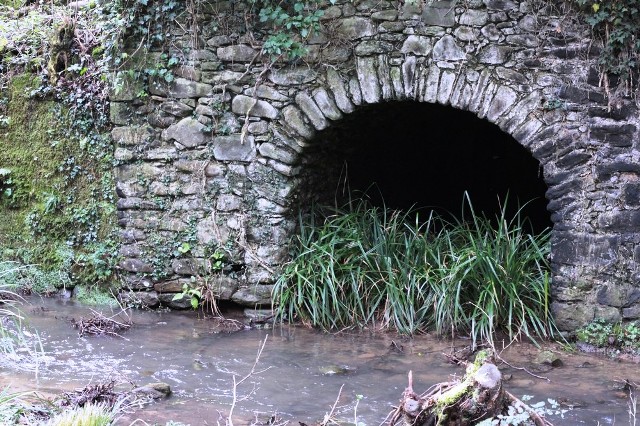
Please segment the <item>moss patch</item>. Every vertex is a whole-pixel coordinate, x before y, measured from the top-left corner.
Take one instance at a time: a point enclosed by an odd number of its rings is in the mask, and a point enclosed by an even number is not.
[[[6,111],[8,123],[4,129],[0,129],[0,167],[11,170],[12,181],[12,194],[10,198],[5,197],[0,204],[0,213],[4,219],[0,223],[0,244],[6,249],[15,250],[34,242],[26,241],[24,222],[26,215],[39,201],[44,194],[55,192],[57,187],[61,186],[62,179],[57,170],[65,154],[66,147],[57,145],[63,121],[62,117],[64,113],[60,105],[53,101],[46,101],[30,98],[29,94],[40,85],[40,80],[28,74],[24,74],[11,77],[7,91],[1,95],[7,104]]]
[[[4,218],[0,223],[0,259],[13,260],[34,264],[47,271],[57,270],[77,281],[95,283],[110,281],[117,254],[117,246],[112,235],[115,228],[115,212],[113,188],[111,143],[108,134],[100,133],[90,117],[72,116],[61,101],[32,96],[43,92],[40,79],[25,72],[10,78],[8,88],[0,97],[4,99],[7,125],[0,130],[0,167],[11,171],[10,195],[0,198],[0,214]]]

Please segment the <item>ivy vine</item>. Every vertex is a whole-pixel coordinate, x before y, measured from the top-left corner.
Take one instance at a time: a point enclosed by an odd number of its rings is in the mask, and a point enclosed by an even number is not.
[[[627,89],[632,89],[637,86],[640,62],[640,2],[636,0],[574,0],[581,8],[585,14],[586,20],[592,27],[595,34],[603,39],[603,48],[599,57],[599,66],[604,75],[617,77],[620,83],[624,83]]]

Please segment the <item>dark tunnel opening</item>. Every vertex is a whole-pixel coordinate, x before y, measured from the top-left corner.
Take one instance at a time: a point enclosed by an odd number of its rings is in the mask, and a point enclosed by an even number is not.
[[[305,168],[308,174],[306,193],[312,194],[319,203],[341,203],[364,192],[374,205],[403,210],[414,208],[421,210],[435,210],[439,213],[461,218],[465,191],[469,194],[474,210],[491,218],[496,217],[506,199],[509,218],[521,205],[523,216],[530,221],[532,232],[539,232],[552,225],[545,197],[546,186],[539,163],[526,149],[497,126],[470,113],[441,105],[412,102],[392,102],[363,107],[316,135],[306,158]]]

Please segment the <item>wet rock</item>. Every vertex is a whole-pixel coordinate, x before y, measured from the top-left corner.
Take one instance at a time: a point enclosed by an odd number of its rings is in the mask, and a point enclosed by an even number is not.
[[[535,363],[540,364],[548,365],[554,367],[561,367],[563,364],[562,360],[558,356],[558,355],[551,351],[547,350],[538,353],[535,359]]]
[[[163,294],[159,294],[159,299],[162,304],[172,309],[181,310],[192,309],[191,301],[191,297],[188,295],[184,295],[184,296],[174,300],[174,296],[182,293],[165,293]]]
[[[129,291],[120,293],[119,298],[120,302],[126,306],[139,306],[151,308],[155,308],[159,305],[160,301],[157,292],[153,291]]]
[[[588,405],[585,401],[572,399],[571,398],[563,397],[559,397],[561,398],[557,398],[557,402],[561,407],[565,407],[570,409],[579,408],[583,408],[587,406]]]
[[[356,370],[349,367],[350,366],[342,365],[343,366],[337,365],[328,365],[319,367],[319,370],[322,375],[346,375],[351,373]]]
[[[232,301],[245,306],[249,306],[253,307],[263,305],[271,305],[271,293],[274,285],[257,284],[249,288],[242,288],[235,292],[232,297]]]
[[[168,397],[172,392],[169,384],[158,382],[156,383],[152,383],[133,389],[131,393],[135,394],[148,396],[154,399],[158,399]]]

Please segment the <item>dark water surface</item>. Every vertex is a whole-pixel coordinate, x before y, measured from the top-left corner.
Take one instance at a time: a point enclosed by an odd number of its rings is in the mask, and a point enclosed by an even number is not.
[[[170,398],[124,416],[118,423],[123,425],[153,423],[165,424],[169,419],[193,425],[215,425],[221,413],[227,413],[233,400],[233,376],[237,381],[252,370],[261,341],[268,339],[256,368],[257,373],[238,386],[235,425],[248,424],[257,416],[264,419],[277,412],[281,419],[312,423],[321,421],[331,408],[343,386],[334,415],[339,420],[353,423],[357,412],[357,422],[367,425],[379,425],[398,400],[407,383],[407,372],[412,369],[415,390],[421,392],[433,384],[464,373],[462,368],[446,363],[442,354],[450,350],[452,343],[425,336],[404,340],[393,335],[360,333],[329,335],[298,327],[285,326],[258,330],[254,329],[231,333],[220,332],[213,321],[200,318],[194,312],[132,312],[134,326],[121,337],[79,337],[70,324],[70,318],[89,317],[90,309],[57,299],[33,299],[23,308],[33,328],[39,333],[45,352],[30,372],[4,366],[0,371],[0,383],[14,390],[36,390],[48,395],[112,379],[132,382],[138,385],[160,381],[170,384],[174,392]],[[625,379],[640,383],[640,372],[637,364],[616,362],[605,358],[560,352],[564,365],[542,374],[551,381],[535,378],[524,371],[500,365],[503,374],[512,376],[505,386],[514,396],[532,395],[530,402],[546,401],[550,398],[581,406],[567,411],[563,416],[553,415],[547,418],[556,425],[629,425],[628,398],[620,388]],[[519,343],[512,345],[501,354],[513,366],[527,366],[538,352],[533,345]],[[109,308],[101,308],[101,312],[110,316]],[[394,342],[403,348],[401,352],[394,348]]]

